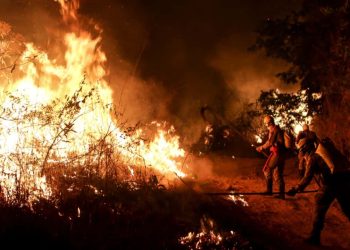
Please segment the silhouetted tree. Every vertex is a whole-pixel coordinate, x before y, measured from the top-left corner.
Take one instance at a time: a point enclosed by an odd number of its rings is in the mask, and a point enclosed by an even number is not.
[[[339,146],[343,138],[350,139],[349,127],[350,123],[350,108],[349,104],[350,98],[350,59],[349,55],[350,49],[350,6],[348,0],[305,0],[300,10],[283,18],[271,19],[266,19],[258,30],[258,36],[253,49],[265,51],[267,56],[284,60],[290,64],[289,69],[276,75],[285,83],[290,84],[300,83],[301,89],[309,92],[308,100],[310,109],[320,111],[317,102],[313,103],[312,93],[322,93],[322,112],[314,119],[316,128],[321,136],[331,136]]]

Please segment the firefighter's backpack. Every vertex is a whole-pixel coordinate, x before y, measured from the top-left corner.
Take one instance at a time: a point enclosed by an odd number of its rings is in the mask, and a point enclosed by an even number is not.
[[[320,141],[318,145],[315,153],[316,153],[322,157],[322,158],[330,169],[331,173],[348,172],[350,172],[350,162],[344,154],[343,155],[339,149],[338,149],[330,138],[326,137],[321,140]]]

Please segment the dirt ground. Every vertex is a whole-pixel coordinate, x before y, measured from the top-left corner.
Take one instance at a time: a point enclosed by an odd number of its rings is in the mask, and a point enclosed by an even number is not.
[[[281,200],[271,197],[256,195],[245,196],[244,198],[250,205],[244,209],[244,214],[239,216],[240,226],[247,236],[267,249],[350,249],[350,223],[347,218],[343,215],[336,201],[333,203],[327,214],[325,225],[321,238],[322,247],[313,247],[303,242],[304,238],[307,237],[311,229],[313,216],[314,200],[315,193],[309,193],[307,194],[298,194],[294,197],[287,197],[286,200]],[[241,158],[237,158],[230,156],[217,156],[206,160],[206,165],[200,166],[208,168],[202,171],[198,170],[198,173],[205,172],[206,174],[199,177],[197,186],[192,187],[200,192],[210,192],[223,191],[234,188],[236,191],[247,192],[261,192],[265,190],[264,179],[261,172],[264,159]],[[285,171],[286,190],[298,183],[296,162],[294,158],[287,160]],[[313,190],[317,189],[317,185],[313,181],[305,190]],[[273,191],[278,191],[276,184]]]

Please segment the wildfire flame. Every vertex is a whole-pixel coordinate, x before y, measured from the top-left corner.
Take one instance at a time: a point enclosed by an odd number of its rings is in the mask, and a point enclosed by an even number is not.
[[[310,114],[310,108],[308,102],[308,95],[306,90],[302,90],[297,92],[289,94],[293,97],[298,100],[297,105],[293,108],[289,108],[288,112],[279,106],[277,105],[271,105],[267,108],[273,115],[276,124],[278,124],[282,129],[286,129],[289,125],[294,135],[296,135],[303,130],[303,124],[311,124],[313,119],[313,114]],[[258,131],[258,135],[255,135],[255,140],[258,144],[262,143],[262,138],[264,137],[263,132]],[[322,93],[312,93],[311,96],[314,101],[318,100],[322,98]],[[277,88],[272,94],[273,99],[278,99],[280,92]],[[297,114],[297,116],[294,115]]]
[[[101,34],[95,38],[88,32],[80,28],[78,32],[69,32],[64,35],[63,41],[65,49],[64,62],[60,64],[54,59],[50,59],[48,54],[38,49],[31,43],[25,43],[25,50],[14,66],[20,74],[8,84],[0,86],[0,100],[3,110],[1,115],[2,121],[0,128],[0,184],[7,199],[13,199],[19,184],[30,193],[29,201],[38,196],[50,197],[52,191],[47,181],[44,169],[50,165],[68,164],[81,166],[95,164],[101,164],[102,160],[117,159],[122,164],[128,167],[128,172],[134,175],[134,168],[145,167],[156,170],[170,179],[186,175],[181,169],[182,159],[185,155],[185,151],[179,146],[179,137],[175,135],[174,127],[167,128],[163,124],[155,122],[156,131],[152,140],[142,140],[145,132],[141,127],[129,134],[123,127],[118,125],[118,121],[112,114],[113,92],[105,80],[106,72],[104,65],[108,59],[101,47]],[[60,11],[65,22],[76,28],[79,24],[79,17],[77,11],[79,7],[79,1],[75,0],[71,1],[57,0],[61,7]],[[96,151],[98,147],[104,150],[104,159],[97,153],[90,153]],[[89,156],[83,158],[77,155]]]
[[[287,116],[287,114],[284,114],[276,110],[275,121],[278,124],[283,128],[287,126],[286,125],[289,118],[292,122],[293,133],[298,134],[302,129],[303,122],[304,123],[310,124],[312,120],[312,116],[308,115],[309,107],[307,103],[307,98],[305,89],[297,93],[294,93],[295,96],[299,96],[300,100],[298,107],[291,111],[302,115],[303,119],[302,121],[296,121],[293,116]],[[321,94],[317,93],[313,93],[313,98],[317,99],[321,98]],[[276,92],[279,92],[278,88]]]

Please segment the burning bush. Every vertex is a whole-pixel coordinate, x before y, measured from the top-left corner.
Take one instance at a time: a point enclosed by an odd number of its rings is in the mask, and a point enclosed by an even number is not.
[[[112,91],[105,79],[106,74],[105,63],[107,58],[101,47],[101,30],[97,25],[93,25],[93,30],[98,34],[94,36],[80,26],[77,12],[79,1],[59,1],[61,14],[70,31],[62,35],[62,43],[56,48],[65,58],[50,58],[49,54],[37,48],[34,44],[20,40],[12,31],[10,25],[0,22],[0,60],[1,74],[0,100],[1,110],[0,117],[3,121],[0,125],[0,182],[4,199],[9,202],[29,203],[39,198],[50,198],[53,192],[61,192],[57,187],[58,179],[62,176],[74,176],[81,172],[105,178],[113,178],[124,181],[131,179],[147,179],[151,175],[157,174],[170,181],[186,174],[183,168],[183,158],[186,152],[179,146],[179,139],[173,127],[163,122],[155,122],[148,124],[127,125],[122,116],[113,106]]]
[[[56,99],[47,103],[34,103],[23,89],[8,94],[4,97],[1,117],[3,121],[0,127],[0,138],[3,143],[0,149],[1,174],[0,179],[4,198],[9,201],[29,201],[39,197],[48,199],[54,190],[54,184],[59,176],[73,176],[81,171],[105,178],[113,178],[117,180],[126,181],[130,179],[143,180],[154,174],[168,175],[168,181],[184,174],[179,168],[180,164],[175,160],[184,156],[184,152],[179,146],[178,138],[174,134],[174,130],[171,126],[166,129],[167,124],[153,123],[148,125],[133,127],[124,127],[119,122],[112,105],[108,104],[103,104],[97,90],[88,88],[83,81],[78,90],[71,96],[66,96],[64,100]],[[110,115],[106,122],[100,114],[106,114]],[[95,119],[100,122],[92,124],[86,124]],[[96,110],[101,113],[96,115]]]

